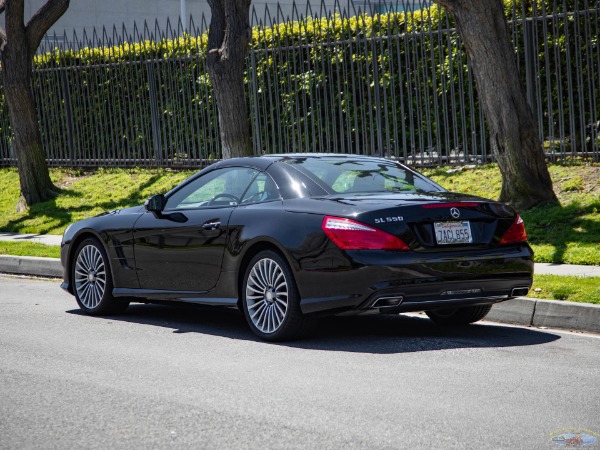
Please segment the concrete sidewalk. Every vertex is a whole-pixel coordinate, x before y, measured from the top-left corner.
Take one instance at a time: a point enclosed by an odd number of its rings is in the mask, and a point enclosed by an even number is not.
[[[593,277],[600,277],[600,266],[573,265],[565,264],[543,263],[535,263],[535,274],[544,274],[566,276]]]
[[[8,232],[0,232],[0,241],[25,242],[34,242],[49,245],[60,246],[62,239],[62,235],[36,234],[24,234]]]
[[[596,333],[600,333],[600,305],[596,305],[580,303],[526,298],[518,298],[496,304],[485,320],[529,326],[556,328]],[[0,273],[59,278],[63,276],[60,260],[55,258],[48,258],[0,255]],[[549,274],[567,276],[600,277],[600,267],[575,265],[535,263],[535,274]],[[41,235],[0,232],[0,240],[20,242],[39,242],[50,245],[60,245],[62,236],[52,235]]]

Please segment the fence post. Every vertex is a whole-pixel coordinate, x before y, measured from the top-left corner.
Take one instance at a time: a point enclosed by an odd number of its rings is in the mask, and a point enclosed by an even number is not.
[[[378,148],[376,154],[381,157],[384,156],[383,146],[382,113],[380,94],[379,63],[375,39],[371,39],[371,58],[373,66],[373,75],[374,91],[376,114],[376,126],[377,146]],[[371,154],[374,153],[372,148]]]
[[[262,155],[262,146],[260,128],[260,118],[258,102],[258,85],[256,73],[257,68],[256,53],[254,49],[250,49],[250,54],[250,70],[252,74],[252,82],[250,88],[252,95],[252,101],[250,103],[250,119],[253,124],[254,136],[252,136],[253,150],[254,155]]]
[[[151,118],[151,123],[153,142],[155,157],[158,165],[161,165],[162,161],[162,149],[160,143],[160,127],[158,109],[158,103],[156,81],[154,68],[152,61],[146,61],[145,63],[148,80]]]
[[[526,90],[526,96],[534,118],[538,118],[536,91],[536,62],[537,56],[536,52],[535,31],[534,23],[533,19],[524,19],[523,24],[523,36],[524,48],[525,68]]]
[[[62,93],[64,101],[65,107],[65,116],[67,128],[67,133],[69,152],[69,159],[71,164],[75,166],[75,150],[74,137],[73,122],[72,109],[69,86],[68,78],[67,73],[68,68],[64,68],[60,70],[62,86]]]

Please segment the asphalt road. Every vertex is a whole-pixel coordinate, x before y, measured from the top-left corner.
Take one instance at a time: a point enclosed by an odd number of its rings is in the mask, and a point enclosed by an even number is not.
[[[600,340],[598,336],[484,323],[453,330],[441,329],[422,317],[326,318],[311,339],[285,344],[271,344],[258,341],[247,328],[241,314],[235,312],[135,304],[123,316],[104,318],[82,316],[73,298],[60,290],[57,282],[0,276],[0,449],[139,448],[257,448],[545,449],[561,448],[550,439],[561,430],[576,428],[600,435]],[[600,448],[600,437],[595,445],[587,448]]]

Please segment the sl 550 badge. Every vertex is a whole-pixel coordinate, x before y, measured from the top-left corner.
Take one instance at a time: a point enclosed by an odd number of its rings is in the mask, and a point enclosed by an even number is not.
[[[399,222],[404,220],[403,216],[392,216],[394,217],[376,218],[375,220],[375,224],[378,224],[392,222]]]

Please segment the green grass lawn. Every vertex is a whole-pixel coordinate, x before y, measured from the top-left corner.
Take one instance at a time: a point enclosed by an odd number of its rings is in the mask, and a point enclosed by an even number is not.
[[[19,181],[16,169],[0,169],[0,231],[43,234],[62,234],[65,228],[71,223],[85,218],[94,216],[102,212],[141,204],[153,194],[166,192],[193,173],[189,171],[177,172],[165,170],[121,169],[102,169],[88,172],[64,169],[51,169],[51,178],[56,185],[61,188],[61,193],[56,199],[33,205],[28,212],[19,214],[15,213],[15,207],[19,194]]]
[[[600,277],[583,277],[567,276],[545,275],[535,275],[532,288],[528,296],[532,298],[559,300],[566,300],[576,302],[580,302],[600,304]]]
[[[154,193],[164,193],[191,175],[192,171],[183,171],[128,169],[103,169],[88,171],[65,169],[51,169],[51,176],[54,183],[61,188],[61,193],[57,198],[34,206],[26,213],[14,213],[19,194],[19,182],[16,168],[0,169],[0,231],[59,234],[72,222],[96,215],[104,211],[138,205]],[[600,164],[575,164],[567,165],[553,164],[549,166],[560,205],[540,207],[522,213],[537,262],[544,262],[600,265]],[[446,167],[424,170],[425,174],[449,190],[491,198],[498,198],[502,179],[496,165],[483,166],[456,168]],[[548,275],[536,275],[530,297],[584,302],[600,304],[600,278],[561,277]],[[59,247],[29,242],[0,242],[0,254],[53,257],[59,257]]]
[[[56,246],[46,245],[41,243],[31,242],[22,242],[0,241],[0,254],[19,256],[32,256],[41,257],[60,258],[60,247]]]
[[[561,205],[538,207],[522,213],[530,243],[535,252],[535,262],[600,265],[600,164],[573,164],[567,165],[551,164],[549,168],[553,181],[555,191]],[[439,168],[422,171],[447,189],[495,199],[500,195],[501,177],[496,164],[469,168],[458,171],[454,168]]]
[[[140,204],[152,194],[166,192],[190,175],[191,171],[177,171],[141,169],[102,169],[90,171],[63,169],[51,169],[51,176],[54,182],[63,191],[57,198],[34,206],[25,213],[14,213],[19,193],[18,173],[14,168],[0,169],[0,231],[31,233],[61,234],[69,223],[106,211]],[[535,260],[541,262],[600,265],[600,164],[553,164],[549,166],[560,205],[540,207],[522,213],[526,226],[530,242],[536,253]],[[446,167],[424,170],[424,173],[449,190],[468,193],[489,198],[498,198],[502,178],[496,165],[456,168]],[[4,246],[0,252],[14,251]],[[35,255],[37,251],[37,246],[30,249]],[[26,246],[19,251],[27,252]]]

